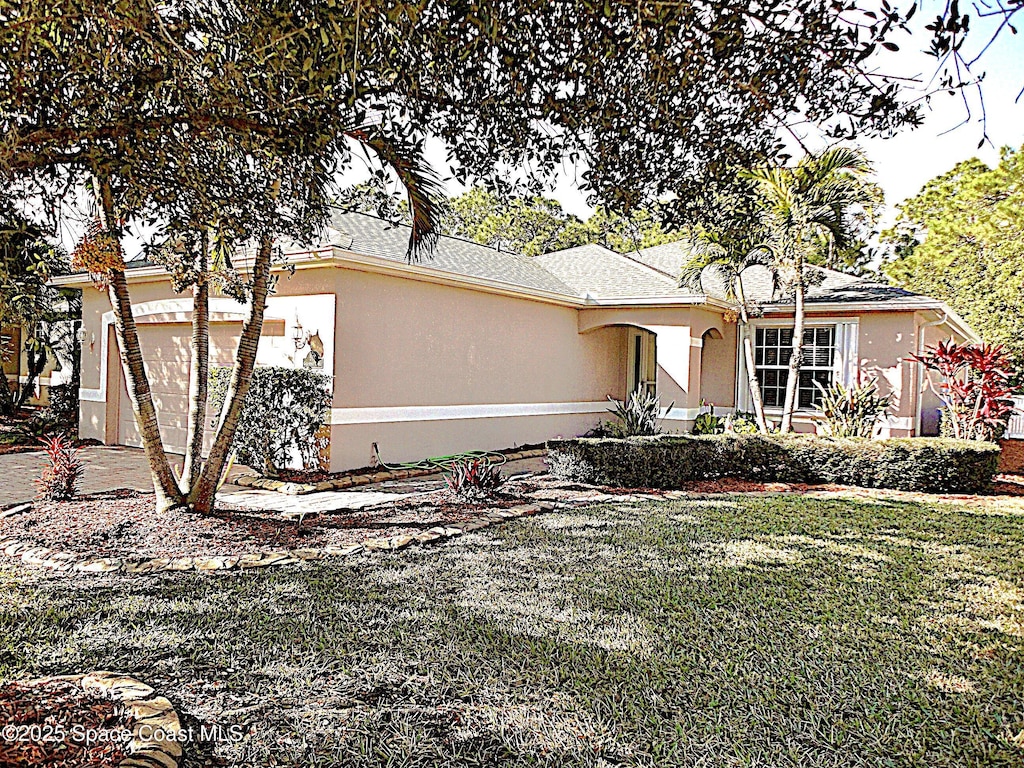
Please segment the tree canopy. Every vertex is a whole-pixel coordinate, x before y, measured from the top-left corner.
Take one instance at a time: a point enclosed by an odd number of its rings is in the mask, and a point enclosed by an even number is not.
[[[944,300],[989,342],[1003,344],[1012,352],[1019,369],[1024,363],[1024,185],[1024,151],[1003,148],[1000,163],[993,168],[976,159],[960,162],[950,171],[928,182],[917,195],[901,204],[896,224],[882,235],[889,254],[881,269],[896,285]]]
[[[610,213],[601,206],[585,221],[567,212],[557,200],[539,196],[515,195],[503,196],[476,186],[462,194],[439,202],[442,212],[439,218],[441,234],[459,237],[496,248],[531,256],[586,244],[596,243],[622,253],[682,239],[686,231],[669,229],[662,223],[665,217],[664,206],[657,204],[632,211],[628,216]],[[375,180],[351,186],[342,191],[337,200],[338,205],[347,210],[374,215],[390,221],[410,223],[409,207],[385,185]]]

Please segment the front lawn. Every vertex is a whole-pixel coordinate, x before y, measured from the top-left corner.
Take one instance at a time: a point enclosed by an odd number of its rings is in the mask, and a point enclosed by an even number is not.
[[[582,511],[552,513],[466,535],[441,545],[249,574],[73,577],[0,563],[0,676],[9,679],[102,669],[124,672],[154,685],[172,700],[186,726],[243,724],[244,738],[197,739],[189,747],[185,765],[420,766],[468,765],[811,766],[1020,766],[1024,757],[1024,499],[912,503],[887,494],[838,496],[724,496],[598,506]]]

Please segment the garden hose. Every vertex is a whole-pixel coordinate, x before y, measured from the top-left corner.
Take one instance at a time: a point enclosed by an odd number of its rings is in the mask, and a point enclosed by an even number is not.
[[[499,466],[507,462],[506,455],[498,452],[474,450],[442,456],[428,458],[413,462],[391,464],[384,462],[380,455],[378,445],[374,441],[373,446],[374,456],[378,465],[390,470],[435,470],[439,472],[450,472],[453,465],[458,463],[476,461],[486,466]]]

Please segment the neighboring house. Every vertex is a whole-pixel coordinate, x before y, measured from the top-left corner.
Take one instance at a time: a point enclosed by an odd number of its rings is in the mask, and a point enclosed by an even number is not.
[[[23,341],[28,330],[22,327],[4,326],[0,331],[0,361],[9,388],[16,392],[19,387],[28,383],[29,363],[28,356]],[[48,354],[45,365],[40,375],[34,379],[32,393],[27,401],[27,405],[40,406],[49,404],[49,392],[52,387],[64,386],[70,383],[73,375],[73,362],[70,355],[74,353],[70,349],[65,353],[62,348],[57,355]],[[74,333],[73,321],[60,323],[69,327],[68,333]]]
[[[607,396],[621,399],[640,386],[658,392],[663,404],[676,401],[664,424],[671,430],[688,431],[705,401],[715,403],[717,413],[749,409],[744,373],[737,364],[738,342],[734,306],[709,285],[702,294],[680,287],[675,276],[688,255],[678,243],[623,256],[594,244],[529,258],[442,236],[432,259],[416,264],[405,263],[408,229],[362,214],[336,213],[325,244],[290,253],[291,270],[280,269],[258,354],[259,365],[316,366],[333,376],[334,394],[330,418],[332,470],[368,465],[376,442],[385,460],[405,461],[470,449],[495,449],[584,433],[609,417]],[[877,377],[882,391],[893,393],[893,411],[880,432],[888,436],[935,432],[936,402],[911,355],[944,337],[975,340],[975,334],[941,302],[822,269],[808,296],[809,364],[803,377],[798,429],[811,430],[816,389],[809,383]],[[141,342],[167,447],[180,452],[185,440],[192,298],[172,293],[166,273],[158,266],[135,262],[128,273]],[[118,444],[140,444],[121,372],[106,293],[86,288],[83,300],[81,436]],[[790,341],[791,305],[770,301],[753,325],[768,412],[777,414],[786,375],[783,357]],[[228,297],[212,298],[211,363],[231,364],[245,307]],[[771,301],[765,276],[751,273],[749,292]],[[61,285],[88,285],[86,275],[60,278]]]

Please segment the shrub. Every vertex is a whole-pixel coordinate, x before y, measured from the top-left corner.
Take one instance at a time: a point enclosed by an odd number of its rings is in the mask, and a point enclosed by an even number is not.
[[[760,431],[757,423],[756,414],[748,412],[737,412],[732,416],[726,418],[725,425],[725,431],[743,435],[746,434],[756,434]]]
[[[611,425],[616,437],[649,436],[659,434],[662,430],[660,424],[662,416],[659,398],[653,393],[646,390],[636,390],[630,394],[625,402],[616,400],[609,395],[608,399],[614,406],[608,410],[618,418],[618,424]],[[673,401],[666,410],[666,414],[675,406]]]
[[[77,387],[67,384],[52,386],[49,391],[50,403],[48,410],[55,422],[77,429],[79,410],[79,399]]]
[[[878,396],[877,379],[863,384],[846,387],[837,381],[827,388],[814,380],[814,384],[822,391],[822,399],[819,407],[823,415],[817,419],[826,434],[838,438],[868,438],[873,436],[875,425],[884,415],[891,403],[891,395]]]
[[[453,462],[449,474],[446,478],[447,487],[450,494],[457,499],[464,501],[473,501],[485,499],[490,496],[502,486],[505,481],[498,466],[483,461],[479,459]]]
[[[295,369],[280,367],[259,367],[254,370],[233,445],[237,460],[270,476],[276,475],[279,470],[294,465],[297,458],[305,470],[319,465],[319,452],[327,440],[317,434],[328,416],[331,399],[331,378],[324,373],[307,369]],[[232,369],[228,367],[211,368],[209,396],[211,414],[214,419],[223,407]]]
[[[43,471],[42,475],[36,482],[39,489],[38,498],[49,500],[65,500],[73,498],[77,492],[77,487],[83,473],[83,467],[80,456],[80,449],[76,447],[71,439],[63,434],[44,438],[40,442],[44,445],[48,462]]]
[[[806,435],[747,435],[728,434],[704,436],[678,435],[624,439],[579,439],[548,442],[549,464],[553,473],[568,480],[622,487],[678,488],[691,481],[729,477],[760,481],[834,483],[912,491],[975,493],[987,489],[996,470],[1000,450],[995,444],[934,438],[838,439]]]

